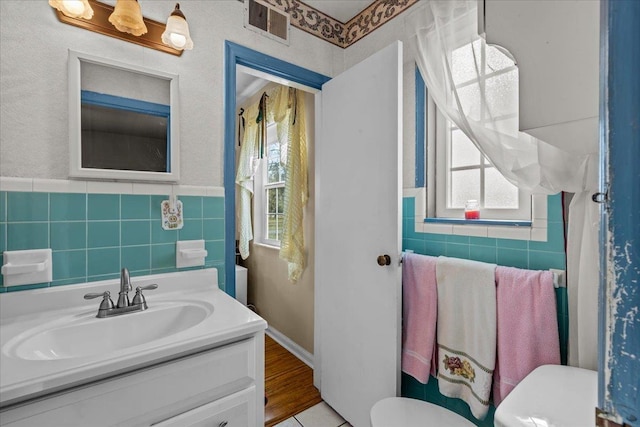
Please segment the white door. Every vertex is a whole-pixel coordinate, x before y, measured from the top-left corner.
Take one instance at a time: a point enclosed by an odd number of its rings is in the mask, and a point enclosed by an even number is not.
[[[320,128],[316,146],[316,233],[315,278],[316,300],[316,332],[315,365],[320,372],[320,388],[323,399],[355,427],[369,426],[369,412],[372,405],[381,398],[398,395],[400,385],[401,299],[401,271],[399,260],[401,249],[401,189],[402,43],[396,42],[326,83],[322,88]],[[378,266],[377,257],[387,254],[391,257],[390,265]]]

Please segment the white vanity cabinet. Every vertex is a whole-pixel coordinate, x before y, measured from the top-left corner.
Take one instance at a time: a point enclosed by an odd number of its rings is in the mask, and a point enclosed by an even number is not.
[[[263,331],[243,340],[174,360],[61,392],[0,412],[0,425],[13,427],[52,426],[163,426],[201,426],[251,427],[263,425],[264,335]]]
[[[99,292],[120,286],[117,280],[12,293],[0,295],[0,426],[15,427],[126,427],[169,426],[256,427],[264,425],[264,320],[217,288],[215,268],[137,277],[136,285],[158,284],[157,292],[147,299],[150,307],[143,312],[96,320],[97,305],[86,303],[81,296],[88,292]],[[41,339],[71,327],[79,333],[67,341]],[[84,305],[62,310],[46,309],[63,306],[64,301],[81,301]],[[184,325],[177,332],[158,320],[173,313],[170,324]],[[37,351],[23,351],[26,344],[34,346]],[[99,332],[112,329],[117,332],[110,335]],[[150,332],[161,336],[148,340]],[[164,336],[160,330],[170,330]]]
[[[228,427],[250,425],[249,418],[255,409],[255,387],[234,394],[194,409],[154,425],[158,427]]]

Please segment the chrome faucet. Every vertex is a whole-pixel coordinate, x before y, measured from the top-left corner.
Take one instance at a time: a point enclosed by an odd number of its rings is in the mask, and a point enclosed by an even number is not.
[[[132,290],[132,288],[130,280],[130,276],[129,272],[127,268],[122,268],[120,278],[120,290],[116,307],[118,308],[129,307],[130,303],[128,295],[128,292]]]
[[[129,301],[128,292],[132,290],[129,272],[127,268],[122,268],[120,280],[120,290],[116,306],[110,298],[110,292],[106,291],[101,293],[89,293],[84,295],[84,299],[91,299],[99,297],[103,297],[96,317],[101,318],[133,312],[146,310],[148,307],[144,296],[142,293],[143,290],[152,290],[157,288],[158,284],[152,284],[145,286],[140,286],[136,287],[136,294],[131,302]]]

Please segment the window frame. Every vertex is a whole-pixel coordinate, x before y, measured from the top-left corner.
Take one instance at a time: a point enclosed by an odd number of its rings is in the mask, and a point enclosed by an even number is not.
[[[434,206],[435,194],[431,190],[434,186],[434,175],[430,173],[435,166],[435,144],[429,143],[435,136],[435,121],[436,111],[435,106],[428,108],[434,101],[428,96],[428,88],[416,64],[414,76],[415,80],[415,188],[403,188],[403,198],[413,200],[414,208],[413,212],[406,212],[407,216],[413,220],[406,224],[406,233],[453,235],[471,237],[482,237],[541,242],[548,242],[548,197],[544,194],[536,193],[532,194],[532,218],[530,222],[520,221],[493,221],[489,220],[469,221],[462,219],[451,219],[437,218],[427,216],[430,206]]]
[[[268,190],[282,188],[283,192],[285,188],[285,180],[272,183],[268,183],[268,153],[263,158],[258,160],[254,182],[254,201],[253,205],[254,215],[253,221],[254,225],[254,243],[270,247],[281,248],[281,241],[268,238]],[[268,147],[272,142],[278,142],[276,123],[272,123],[267,126],[267,141],[264,147]]]
[[[451,168],[451,144],[452,128],[457,128],[454,123],[449,122],[436,106],[425,86],[426,97],[427,147],[426,151],[427,175],[427,187],[436,190],[427,192],[427,219],[457,219],[464,218],[464,208],[449,208],[449,199],[451,192],[451,170],[480,169],[480,194],[479,201],[481,205],[482,219],[519,222],[531,222],[533,218],[533,209],[532,194],[517,187],[518,195],[518,209],[488,209],[484,207],[485,171],[490,168],[494,168],[486,157],[482,156],[476,165],[460,168]],[[515,65],[486,73],[486,52],[484,48],[480,50],[480,67],[482,71],[480,75],[460,83],[455,87],[460,88],[476,82],[481,87],[480,94],[481,100],[486,97],[485,85],[486,81],[517,69]],[[499,119],[507,119],[518,117],[517,113],[499,117]],[[485,120],[485,109],[482,107],[480,121]]]
[[[429,188],[434,188],[435,197],[427,212],[427,216],[433,218],[464,218],[464,208],[450,208],[448,199],[451,189],[451,171],[477,168],[481,170],[480,187],[481,219],[486,219],[508,221],[531,221],[532,215],[532,194],[528,192],[518,188],[518,209],[488,209],[484,207],[484,171],[495,168],[486,157],[482,156],[483,162],[473,166],[456,168],[450,167],[451,145],[451,129],[456,126],[448,121],[431,100],[431,108],[436,109],[434,122],[435,134],[434,141],[427,141],[433,145],[432,153],[435,158],[434,166],[428,168],[429,173],[435,175],[429,180],[435,184]]]

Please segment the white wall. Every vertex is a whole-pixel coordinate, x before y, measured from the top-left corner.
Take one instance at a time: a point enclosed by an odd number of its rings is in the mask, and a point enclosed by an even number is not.
[[[515,2],[496,0],[487,0],[485,8],[487,42],[498,44],[508,49],[515,57],[519,66],[520,108],[520,129],[542,140],[570,151],[580,153],[597,153],[599,141],[599,2],[591,0],[574,0],[552,1],[522,0]]]
[[[573,122],[598,116],[599,80],[599,2],[591,0],[548,1],[528,0],[513,1],[487,0],[485,9],[487,42],[498,44],[508,49],[516,58],[520,71],[520,129],[525,131],[566,122]]]
[[[180,89],[181,185],[223,186],[223,99],[224,41],[229,40],[329,76],[334,75],[333,56],[340,49],[309,34],[292,28],[290,46],[273,41],[243,27],[243,4],[235,0],[206,1],[184,0],[180,2],[189,23],[195,48],[178,57],[71,26],[58,21],[52,8],[44,1],[1,0],[0,5],[0,176],[68,179],[69,157],[67,58],[69,49],[180,75]],[[146,0],[140,2],[145,17],[164,22],[175,5],[175,0]]]

